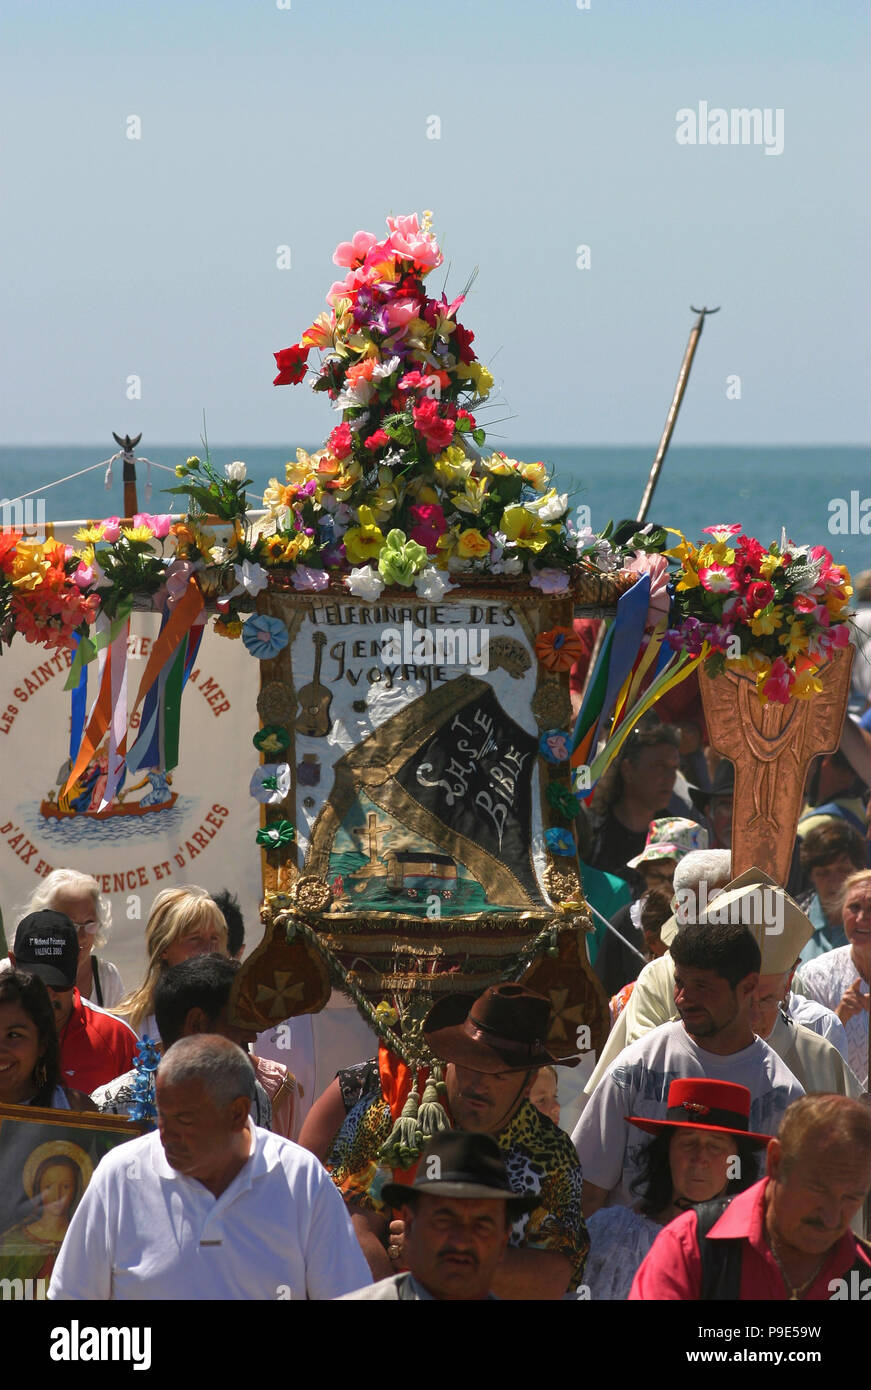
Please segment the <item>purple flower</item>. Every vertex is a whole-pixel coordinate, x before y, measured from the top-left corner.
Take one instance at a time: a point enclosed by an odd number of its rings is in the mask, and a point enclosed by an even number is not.
[[[291,576],[293,585],[298,590],[320,592],[329,586],[329,576],[323,569],[315,569],[302,565],[297,565]]]
[[[321,554],[321,558],[325,566],[339,566],[345,561],[346,555],[344,543],[340,542],[322,550]]]
[[[552,568],[545,568],[536,572],[535,576],[530,581],[530,587],[537,588],[544,593],[553,595],[566,593],[569,587],[568,576],[562,571]]]

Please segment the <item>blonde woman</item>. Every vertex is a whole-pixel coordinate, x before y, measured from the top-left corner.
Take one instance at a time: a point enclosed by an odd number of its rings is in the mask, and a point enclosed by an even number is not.
[[[107,1010],[112,1010],[124,997],[124,989],[120,974],[114,964],[95,955],[95,951],[106,944],[111,921],[111,906],[108,899],[102,895],[96,878],[73,869],[58,869],[51,872],[39,885],[17,914],[17,921],[34,912],[49,909],[65,914],[76,928],[79,942],[79,960],[76,984],[82,998]]]
[[[227,930],[225,918],[207,891],[196,885],[163,890],[154,900],[146,927],[145,938],[148,957],[148,968],[142,985],[123,1000],[113,1011],[128,1022],[139,1035],[157,1039],[158,1033],[153,1010],[153,1000],[155,984],[163,971],[195,956],[215,953],[226,954]]]

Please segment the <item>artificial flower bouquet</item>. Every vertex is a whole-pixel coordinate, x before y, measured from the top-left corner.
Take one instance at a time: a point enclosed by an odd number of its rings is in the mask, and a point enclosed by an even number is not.
[[[708,673],[715,674],[727,666],[754,675],[760,700],[786,704],[792,697],[809,698],[823,688],[817,676],[821,665],[838,649],[849,645],[848,601],[852,591],[849,574],[823,546],[795,546],[785,535],[767,548],[746,534],[738,523],[703,528],[710,540],[697,547],[676,531],[680,544],[665,552],[681,566],[673,579],[673,602],[666,640],[674,649],[694,656],[704,652]]]

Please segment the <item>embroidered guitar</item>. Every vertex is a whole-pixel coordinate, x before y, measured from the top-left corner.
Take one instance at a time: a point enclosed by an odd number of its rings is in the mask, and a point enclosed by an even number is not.
[[[327,640],[325,633],[317,632],[313,637],[315,648],[315,663],[313,679],[299,690],[297,697],[302,711],[296,718],[295,727],[299,733],[313,737],[324,737],[329,733],[332,721],[329,713],[332,695],[328,688],[320,683],[320,676],[323,648]]]

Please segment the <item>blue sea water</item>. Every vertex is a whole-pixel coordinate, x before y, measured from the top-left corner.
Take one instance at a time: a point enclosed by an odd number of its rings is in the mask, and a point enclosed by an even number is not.
[[[795,543],[826,544],[836,559],[855,572],[871,567],[871,537],[858,534],[839,535],[830,531],[832,499],[843,498],[849,504],[851,491],[871,499],[871,447],[820,446],[749,447],[677,446],[671,447],[647,518],[698,538],[704,525],[736,521],[765,544],[780,538],[781,526]],[[45,499],[46,520],[96,518],[122,511],[121,466],[116,462],[112,491],[104,491],[102,470],[96,469],[58,487],[46,485],[99,462],[113,451],[108,446],[70,446],[0,447],[0,501],[34,489]],[[529,461],[542,459],[553,467],[553,484],[570,495],[572,506],[589,506],[592,528],[600,531],[609,520],[636,516],[654,453],[654,447],[506,445],[508,454]],[[295,455],[295,446],[213,445],[212,457],[219,466],[236,459],[245,460],[254,483],[250,495],[259,494],[272,476],[283,477],[284,462]],[[139,485],[140,507],[151,511],[180,510],[179,500],[161,491],[178,481],[160,467],[152,470],[153,495],[146,505],[144,467]],[[200,448],[198,443],[148,446],[145,440],[139,448],[156,463],[170,469]]]

